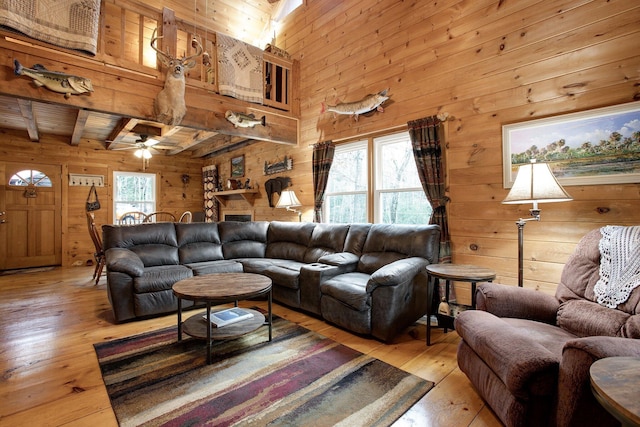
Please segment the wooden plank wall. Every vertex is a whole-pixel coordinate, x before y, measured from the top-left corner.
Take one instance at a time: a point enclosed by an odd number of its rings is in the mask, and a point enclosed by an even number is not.
[[[608,1],[570,0],[500,0],[413,2],[355,0],[347,2],[308,0],[286,20],[277,43],[300,62],[301,129],[298,149],[270,148],[263,144],[250,146],[246,151],[250,169],[261,167],[263,160],[291,153],[294,158],[294,188],[307,208],[304,220],[311,220],[312,189],[310,144],[325,140],[342,140],[404,125],[407,121],[446,111],[453,119],[446,122],[449,192],[449,214],[454,262],[476,264],[496,269],[500,283],[517,283],[517,234],[515,219],[528,216],[529,205],[501,205],[508,191],[502,187],[502,154],[501,125],[633,101],[639,98],[640,42],[640,4],[621,0]],[[638,184],[612,185],[568,186],[573,202],[542,205],[542,221],[525,226],[525,286],[553,293],[564,263],[580,237],[589,230],[608,224],[640,224],[640,189]],[[320,102],[352,101],[389,87],[392,98],[385,111],[355,122],[344,116],[320,115]],[[271,211],[259,200],[255,207],[258,219],[272,219]],[[225,167],[228,157],[213,159]]]
[[[88,260],[93,260],[94,247],[88,232],[85,210],[85,204],[89,187],[68,185],[68,173],[105,175],[105,186],[97,188],[101,209],[95,212],[96,222],[99,226],[112,223],[112,179],[114,171],[142,172],[142,161],[135,157],[132,150],[120,151],[108,151],[97,141],[84,140],[77,146],[71,146],[66,139],[44,134],[39,143],[32,143],[22,132],[4,131],[0,134],[0,160],[10,162],[24,162],[34,164],[51,164],[60,166],[62,173],[62,220],[62,266],[85,265]],[[169,211],[178,216],[185,210],[203,211],[202,193],[202,159],[192,159],[187,154],[174,156],[154,155],[144,172],[157,174],[157,191],[158,199],[157,210]],[[190,182],[185,186],[182,181],[182,174],[190,175]]]

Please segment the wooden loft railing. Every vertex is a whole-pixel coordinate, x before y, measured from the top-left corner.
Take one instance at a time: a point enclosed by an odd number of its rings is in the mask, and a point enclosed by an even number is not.
[[[155,10],[138,5],[104,2],[101,20],[98,51],[94,59],[107,64],[163,79],[163,74],[158,68],[155,51],[151,48],[150,43],[154,29],[158,28],[158,33],[164,36],[159,42],[159,48],[173,56],[191,55],[195,49],[191,46],[191,40],[195,37],[209,55],[210,60],[208,64],[203,63],[204,56],[197,57],[197,65],[189,71],[186,80],[187,85],[219,93],[217,85],[216,51],[215,34],[199,28],[188,22],[177,19],[172,10],[165,8],[160,14]],[[264,91],[264,105],[288,112],[292,111],[294,72],[294,61],[268,52],[264,52],[263,70],[265,79],[263,83]]]

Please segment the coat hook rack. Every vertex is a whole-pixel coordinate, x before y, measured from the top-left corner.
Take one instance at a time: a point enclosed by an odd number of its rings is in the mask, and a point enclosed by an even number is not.
[[[77,174],[73,174],[69,173],[69,186],[90,186],[94,185],[97,187],[104,187],[104,175]]]

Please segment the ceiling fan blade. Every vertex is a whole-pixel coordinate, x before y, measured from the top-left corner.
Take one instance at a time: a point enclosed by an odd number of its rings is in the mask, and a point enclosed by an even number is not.
[[[147,147],[151,147],[159,143],[161,141],[151,138],[143,142],[143,144]]]

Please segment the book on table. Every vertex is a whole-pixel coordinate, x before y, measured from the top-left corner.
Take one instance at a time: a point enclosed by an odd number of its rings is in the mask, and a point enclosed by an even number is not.
[[[234,307],[232,308],[214,312],[211,312],[211,323],[216,327],[221,327],[241,321],[253,317],[252,313],[248,311],[238,307]],[[203,318],[206,322],[207,318],[206,312],[203,316]]]

